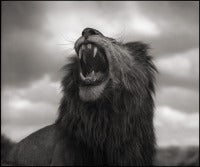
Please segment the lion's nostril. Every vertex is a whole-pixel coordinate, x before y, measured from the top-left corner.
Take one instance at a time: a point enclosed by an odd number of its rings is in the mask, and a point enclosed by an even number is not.
[[[82,33],[82,37],[83,35],[86,39],[87,38],[92,35],[102,35],[99,31],[92,28],[85,28]]]

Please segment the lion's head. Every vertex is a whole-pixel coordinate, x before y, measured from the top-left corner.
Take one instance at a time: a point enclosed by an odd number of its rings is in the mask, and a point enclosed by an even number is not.
[[[129,90],[133,90],[136,84],[140,84],[142,83],[133,83],[139,80],[135,78],[138,77],[145,83],[148,84],[148,76],[145,76],[147,72],[145,71],[145,67],[141,70],[142,66],[140,62],[141,57],[137,60],[138,53],[135,54],[131,44],[124,44],[116,41],[115,39],[107,37],[97,30],[91,28],[87,28],[83,30],[82,35],[75,43],[75,49],[77,56],[76,56],[78,63],[78,69],[77,82],[79,89],[79,96],[82,101],[94,101],[106,95],[106,88],[114,88],[124,87]],[[145,45],[140,52],[146,52],[147,46]],[[148,60],[145,61],[142,63],[148,63]],[[142,47],[139,45],[135,47]]]
[[[107,37],[98,31],[90,28],[83,29],[82,35],[75,43],[74,49],[75,47],[76,54],[72,56],[64,67],[64,77],[62,81],[63,95],[59,108],[59,115],[56,123],[58,123],[63,135],[70,134],[78,140],[82,141],[92,146],[97,145],[103,147],[106,142],[116,145],[120,145],[123,141],[128,140],[136,133],[140,133],[144,128],[152,126],[152,122],[154,102],[152,95],[154,92],[154,76],[156,69],[148,53],[148,46],[140,42],[121,43],[112,38]],[[151,128],[147,133],[151,133],[153,139],[153,133]]]

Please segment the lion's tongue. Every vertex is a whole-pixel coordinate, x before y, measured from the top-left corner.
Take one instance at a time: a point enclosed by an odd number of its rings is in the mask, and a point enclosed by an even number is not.
[[[80,72],[80,76],[83,81],[89,84],[92,83],[96,82],[97,81],[102,79],[103,77],[103,73],[101,72],[95,72],[93,69],[93,71],[85,76],[81,73],[83,72]]]

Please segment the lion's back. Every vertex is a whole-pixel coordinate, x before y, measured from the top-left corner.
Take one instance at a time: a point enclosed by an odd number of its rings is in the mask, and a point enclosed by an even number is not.
[[[53,153],[57,138],[57,131],[55,125],[50,125],[39,130],[34,133],[33,133],[21,141],[17,144],[15,146],[11,151],[8,157],[7,161],[12,164],[15,165],[41,165],[50,165]]]

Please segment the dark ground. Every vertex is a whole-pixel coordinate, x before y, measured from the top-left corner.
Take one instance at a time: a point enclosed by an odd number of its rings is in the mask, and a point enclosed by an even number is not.
[[[175,147],[159,148],[157,151],[156,157],[155,160],[155,166],[199,166],[199,147],[189,146],[191,147],[180,148],[182,147]],[[1,160],[4,159],[9,150],[11,149],[14,144],[13,142],[12,142],[4,136],[1,135]],[[5,165],[7,164],[3,164],[1,165]]]
[[[158,149],[157,154],[155,160],[155,165],[158,166],[199,166],[199,147],[189,146],[191,147],[186,147],[184,148],[180,147],[176,147],[160,148]]]

